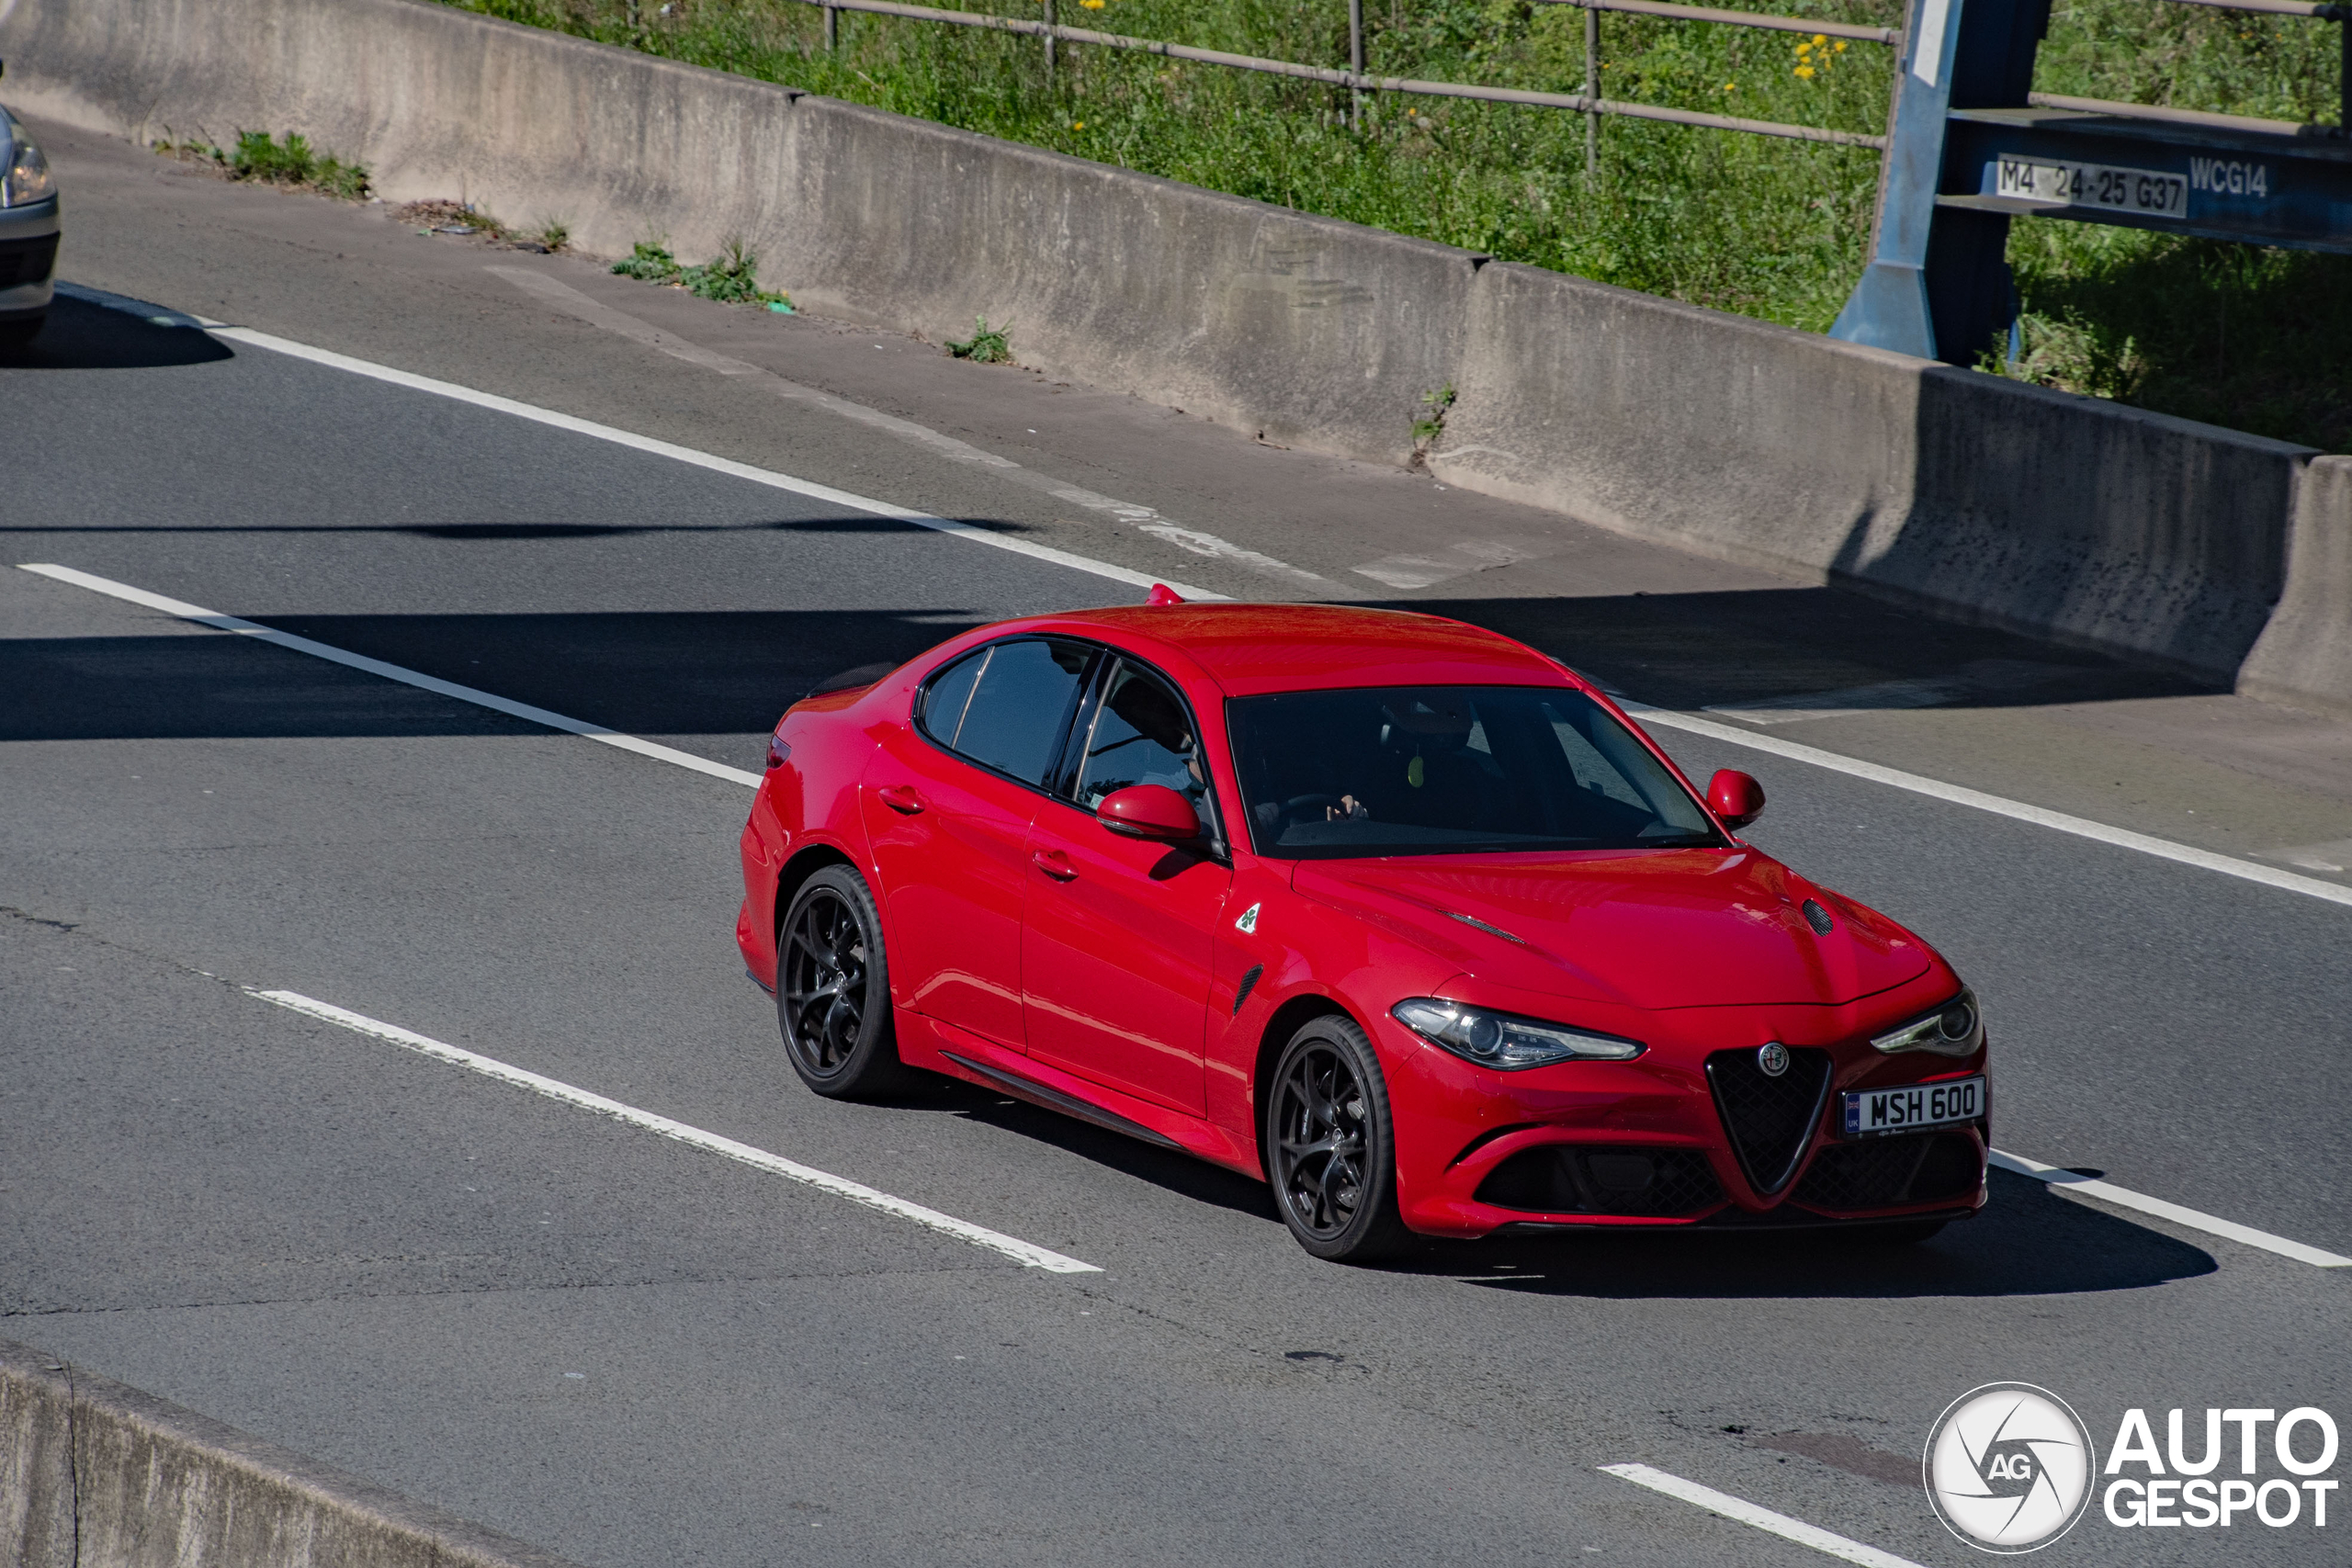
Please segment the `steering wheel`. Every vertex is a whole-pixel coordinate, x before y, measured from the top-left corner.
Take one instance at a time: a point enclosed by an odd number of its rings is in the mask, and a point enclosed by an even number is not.
[[[1342,802],[1341,796],[1327,794],[1307,794],[1291,797],[1283,804],[1281,817],[1285,823],[1305,820],[1304,813],[1340,808]]]

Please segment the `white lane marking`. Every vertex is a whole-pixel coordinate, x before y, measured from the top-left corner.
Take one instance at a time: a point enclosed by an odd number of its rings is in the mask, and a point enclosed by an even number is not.
[[[762,783],[762,775],[599,726],[188,604],[67,567],[42,563],[23,563],[18,569],[166,614],[190,622],[243,636],[481,706],[639,755],[755,789]]]
[[[1738,1522],[1743,1523],[1864,1568],[1921,1568],[1912,1562],[1641,1463],[1623,1463],[1600,1466],[1602,1471]]]
[[[994,453],[915,423],[786,378],[763,367],[689,342],[560,282],[526,267],[492,265],[484,269],[566,312],[664,354],[762,388],[774,395],[812,406],[920,445],[948,459],[988,468],[999,477],[1115,519],[1194,555],[1225,560],[1259,573],[1312,589],[1328,590],[1337,586],[1319,575],[1210,534],[1179,525],[1150,507],[1109,497],[1061,480]]]
[[[2352,908],[2352,887],[2325,882],[2220,853],[2086,819],[1777,738],[1754,733],[1697,716],[1619,697],[1620,706],[1645,724],[1662,725],[2048,829]]]
[[[1988,1154],[1992,1166],[2075,1192],[2167,1220],[2182,1225],[2322,1268],[2352,1268],[2352,1258],[2082,1175],[1995,1149]]]
[[[913,510],[515,400],[204,318],[187,317],[184,321],[218,337],[510,415],[832,504],[895,520],[1146,590],[1166,580],[957,521]],[[158,316],[153,306],[62,283],[58,291],[85,302],[124,310],[158,324],[177,325],[176,313]],[[1218,601],[1228,597],[1204,588],[1170,581],[1167,585],[1190,600]]]
[[[290,991],[247,988],[249,995],[286,1009],[691,1145],[927,1227],[1048,1272],[1074,1274],[1102,1271],[1094,1266],[730,1139],[442,1042]]]

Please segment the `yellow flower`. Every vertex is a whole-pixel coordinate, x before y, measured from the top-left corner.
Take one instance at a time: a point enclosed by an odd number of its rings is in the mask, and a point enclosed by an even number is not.
[[[1723,91],[1726,93],[1734,92],[1736,89],[1736,84],[1732,83],[1727,83],[1723,86]]]
[[[1072,130],[1082,131],[1085,128],[1085,123],[1081,120],[1072,122]]]
[[[1815,70],[1809,65],[1801,65],[1795,69],[1793,74],[1802,79],[1810,79],[1815,75]]]
[[[1832,45],[1834,51],[1842,53],[1846,51],[1848,46],[1846,40],[1838,40]]]
[[[1813,36],[1810,41],[1813,46],[1817,47],[1823,46],[1828,41],[1826,35],[1817,34]]]

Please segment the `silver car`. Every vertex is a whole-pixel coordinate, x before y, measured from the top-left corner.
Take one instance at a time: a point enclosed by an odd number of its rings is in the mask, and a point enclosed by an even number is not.
[[[61,231],[59,200],[49,164],[26,126],[0,105],[0,352],[23,347],[41,328],[52,301],[54,263]]]

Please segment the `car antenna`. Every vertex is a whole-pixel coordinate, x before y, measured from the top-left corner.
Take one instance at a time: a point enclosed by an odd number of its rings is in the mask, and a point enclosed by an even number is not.
[[[1148,606],[1160,607],[1183,604],[1188,602],[1165,583],[1154,583],[1150,590],[1146,602]]]

